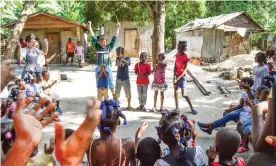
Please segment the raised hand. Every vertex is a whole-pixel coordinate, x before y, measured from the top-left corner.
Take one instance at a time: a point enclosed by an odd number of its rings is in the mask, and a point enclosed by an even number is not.
[[[48,44],[48,39],[46,38],[44,38],[44,43],[47,44]]]
[[[26,105],[25,102],[25,97],[21,94],[19,94],[17,102],[17,107],[15,112],[13,116],[15,133],[16,133],[16,138],[14,143],[12,147],[9,151],[5,159],[3,163],[2,161],[2,166],[9,166],[13,165],[20,166],[25,166],[33,150],[37,147],[41,140],[42,134],[41,129],[55,119],[58,115],[57,113],[53,113],[50,118],[46,119],[47,120],[42,120],[43,116],[50,112],[54,110],[55,106],[55,104],[49,104],[47,108],[40,114],[36,117],[34,116],[35,114],[38,110],[39,109],[38,104],[28,112],[28,114],[23,113],[23,110]]]
[[[120,29],[121,25],[118,21],[117,26],[118,29],[119,27]]]
[[[44,153],[47,154],[51,154],[53,152],[55,144],[55,138],[53,137],[52,136],[49,140],[49,142],[50,142],[48,147],[47,143],[44,144]]]
[[[55,154],[57,159],[61,164],[62,165],[82,165],[82,161],[84,154],[88,148],[92,140],[92,136],[95,129],[100,122],[101,118],[100,101],[99,101],[94,98],[88,101],[86,108],[86,117],[82,124],[80,126],[70,137],[65,140],[65,132],[63,126],[62,126],[58,123],[55,124],[55,131],[56,139],[55,150]]]
[[[92,25],[91,20],[90,22],[89,20],[87,24],[87,25],[89,29]]]

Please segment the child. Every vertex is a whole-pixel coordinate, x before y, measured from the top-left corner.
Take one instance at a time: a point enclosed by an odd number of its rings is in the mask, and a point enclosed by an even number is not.
[[[165,61],[165,54],[163,53],[159,53],[158,56],[157,62],[155,66],[154,72],[154,79],[152,85],[152,89],[155,91],[154,96],[154,109],[153,107],[152,111],[155,112],[157,111],[156,106],[158,94],[158,91],[160,91],[161,97],[161,101],[160,112],[164,111],[163,110],[164,96],[164,91],[166,91],[167,87],[167,85],[165,81],[165,70],[167,65]]]
[[[193,133],[193,127],[190,125],[185,116],[179,116],[177,112],[173,112],[163,111],[161,120],[159,122],[159,126],[156,127],[159,138],[167,145],[168,145],[170,153],[155,162],[154,166],[167,166],[190,165],[200,165],[200,166],[204,165],[205,155],[202,148],[199,146],[188,147],[188,141],[192,136],[194,140]]]
[[[133,108],[131,106],[131,86],[129,76],[129,67],[131,62],[129,57],[125,56],[124,55],[124,48],[120,47],[119,46],[116,50],[117,55],[116,62],[116,66],[118,67],[117,71],[117,75],[115,93],[115,97],[114,99],[118,102],[120,96],[121,89],[123,86],[125,93],[128,103],[127,110],[132,111],[133,111]]]
[[[252,125],[251,110],[250,112],[242,113],[241,113],[240,117],[240,121],[242,124],[242,135],[244,139],[243,140],[238,150],[238,153],[242,153],[248,151],[249,149],[248,145],[249,141],[249,136],[251,135],[252,129]],[[269,89],[263,86],[260,87],[256,89],[258,90],[256,92],[261,90],[261,95],[260,93],[259,99],[258,101],[251,105],[251,109],[256,103],[260,102],[265,101],[268,99],[269,91],[270,93]],[[257,94],[256,95],[257,97]]]
[[[226,124],[228,122],[232,120],[237,121],[239,120],[241,112],[245,112],[246,110],[250,109],[248,105],[245,104],[245,101],[249,99],[249,96],[247,91],[250,91],[250,86],[251,88],[253,84],[253,80],[252,79],[248,77],[244,77],[239,84],[240,88],[243,89],[244,89],[241,93],[240,103],[236,106],[229,109],[225,110],[224,117],[215,121],[212,123],[206,124],[199,122],[197,123],[201,130],[211,135],[213,130],[214,129]],[[252,95],[251,92],[250,94]]]
[[[140,55],[140,62],[138,63],[136,63],[134,71],[137,76],[136,85],[137,83],[138,97],[140,106],[137,109],[137,111],[146,111],[145,104],[146,106],[147,97],[147,93],[149,81],[149,76],[151,72],[151,68],[150,64],[146,62],[147,57],[147,53],[143,52]]]
[[[124,166],[129,165],[133,166],[136,165],[135,152],[135,147],[134,143],[131,139],[127,138],[125,139],[121,139],[116,137],[116,131],[117,127],[120,123],[120,117],[124,119],[124,124],[126,124],[126,118],[124,114],[119,110],[119,106],[117,102],[113,100],[104,100],[101,104],[102,115],[102,119],[98,127],[100,131],[100,138],[98,139],[92,140],[90,145],[87,151],[87,158],[90,166],[105,165]]]
[[[97,73],[98,77],[98,81],[97,85],[98,91],[98,100],[102,100],[103,98],[106,99],[108,98],[108,80],[109,74],[106,69],[106,65],[104,64],[102,64],[99,72]]]
[[[53,98],[55,100],[56,104],[56,111],[60,113],[61,115],[62,113],[62,111],[60,107],[60,96],[56,91],[55,93],[52,89],[52,87],[59,81],[55,80],[56,81],[50,80],[50,73],[47,71],[43,71],[42,74],[43,79],[42,83],[42,87],[44,94],[48,96]]]
[[[139,166],[153,166],[156,161],[161,158],[162,152],[160,147],[157,141],[154,139],[150,137],[147,137],[143,139],[140,141],[140,139],[145,130],[148,126],[148,123],[144,122],[143,123],[137,131],[135,137],[135,141],[136,157],[139,161],[140,162]]]
[[[230,166],[246,166],[245,161],[241,158],[233,158],[237,151],[241,140],[239,133],[233,129],[229,128],[221,128],[217,133],[215,139],[215,147],[211,147],[207,150],[207,154],[209,158],[209,164],[207,165],[214,166],[221,166],[225,165]],[[217,153],[219,157],[219,162],[214,162],[215,158],[216,158]]]
[[[83,51],[84,49],[80,42],[81,41],[77,41],[76,53],[77,55],[78,63],[80,68],[84,67],[82,65],[81,67],[81,63],[83,56]]]
[[[192,114],[196,115],[197,113],[197,112],[193,107],[189,97],[187,96],[186,91],[186,72],[188,64],[188,63],[190,59],[185,53],[185,52],[187,48],[187,42],[185,41],[179,41],[177,51],[178,49],[178,53],[176,54],[176,58],[174,70],[174,80],[173,78],[174,86],[174,94],[176,107],[176,111],[178,111],[179,108],[178,103],[178,88],[180,88],[182,93],[182,95],[186,100],[191,108]]]
[[[255,57],[255,62],[258,63],[258,66],[255,66],[253,69],[254,84],[252,88],[253,91],[256,91],[257,88],[262,85],[262,81],[265,76],[268,75],[269,75],[268,69],[266,65],[267,63],[267,59],[265,53],[261,52],[258,52]]]

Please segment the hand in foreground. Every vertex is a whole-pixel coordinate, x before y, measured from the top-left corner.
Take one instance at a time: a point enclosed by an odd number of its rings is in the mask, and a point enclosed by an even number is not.
[[[45,120],[42,120],[43,116],[50,112],[51,111],[55,108],[55,104],[52,103],[48,105],[48,107],[41,113],[36,117],[34,117],[35,114],[39,108],[40,107],[35,107],[30,110],[28,114],[23,113],[23,110],[25,106],[25,99],[22,94],[19,94],[17,102],[17,107],[15,112],[13,116],[15,133],[16,133],[16,138],[14,143],[12,147],[9,151],[5,159],[1,164],[4,166],[16,165],[17,166],[24,166],[26,165],[29,158],[35,147],[37,147],[41,140],[42,134],[41,129],[48,124],[58,116],[58,114],[54,113],[53,113],[51,117]]]
[[[265,139],[266,142],[275,147],[276,147],[276,136],[267,136]]]
[[[1,69],[1,92],[4,89],[9,82],[15,79],[15,76],[11,73],[14,68],[11,63],[11,61],[6,61],[2,64]]]
[[[49,140],[49,142],[50,142],[48,147],[47,143],[44,144],[44,153],[47,154],[51,154],[53,152],[55,144],[55,138],[53,137],[52,136]]]
[[[87,114],[85,119],[78,129],[68,138],[65,141],[65,132],[63,126],[62,126],[58,123],[55,124],[55,131],[56,139],[55,150],[55,154],[57,159],[61,164],[62,165],[81,165],[84,154],[87,150],[92,140],[92,136],[95,129],[100,122],[101,118],[100,101],[97,100],[93,98],[88,101],[86,108]]]

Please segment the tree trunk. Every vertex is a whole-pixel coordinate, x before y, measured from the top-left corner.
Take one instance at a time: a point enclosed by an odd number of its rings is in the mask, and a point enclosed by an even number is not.
[[[11,59],[13,56],[13,54],[18,44],[17,43],[21,34],[25,24],[29,15],[32,14],[35,3],[35,1],[33,0],[29,1],[25,1],[24,5],[19,18],[17,21],[17,22],[14,27],[12,34],[8,42],[7,48],[4,59]]]
[[[165,14],[166,16],[165,9],[165,1],[163,0],[159,0],[161,1],[149,2],[147,4],[150,11],[151,15],[154,25],[153,33],[152,38],[152,56],[153,66],[154,66],[156,62],[157,56],[160,53],[164,53],[164,44],[165,26]]]

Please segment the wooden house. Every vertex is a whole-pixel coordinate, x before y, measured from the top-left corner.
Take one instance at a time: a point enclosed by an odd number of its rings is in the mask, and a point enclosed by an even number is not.
[[[120,46],[125,48],[125,55],[133,58],[136,57],[138,58],[141,52],[146,52],[151,58],[152,46],[152,42],[151,38],[153,31],[153,23],[151,23],[151,22],[146,25],[141,26],[136,22],[120,22],[121,26],[121,28],[119,36],[111,53],[112,57],[116,57],[116,48]],[[115,22],[107,22],[104,26],[104,34],[107,38],[107,42],[109,42],[115,34],[116,32],[117,27],[117,23]]]
[[[192,57],[201,59],[202,61],[211,63],[218,62],[222,61],[232,56],[242,54],[246,54],[250,53],[251,49],[251,37],[252,33],[257,32],[264,31],[264,28],[260,25],[252,18],[248,14],[244,12],[239,12],[235,13],[227,14],[208,18],[201,19],[197,19],[175,30],[176,34],[176,43],[181,40],[185,40],[188,42],[187,51],[188,55]]]
[[[87,50],[87,35],[84,33],[85,27],[84,25],[78,22],[73,21],[51,14],[44,12],[38,12],[29,16],[22,32],[21,36],[24,40],[27,35],[32,33],[38,38],[40,42],[43,42],[43,38],[47,38],[49,43],[49,47],[48,54],[45,58],[51,63],[55,63],[59,64],[60,63],[65,62],[66,56],[66,43],[70,37],[76,46],[78,40],[84,45],[85,51],[85,55]],[[16,21],[3,26],[9,28],[11,32],[16,23]]]

